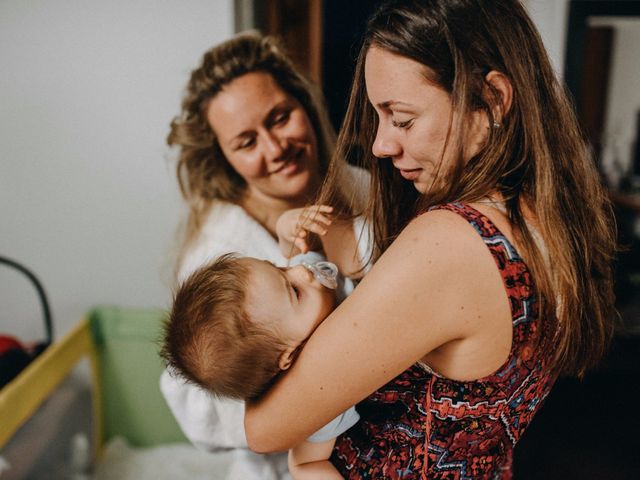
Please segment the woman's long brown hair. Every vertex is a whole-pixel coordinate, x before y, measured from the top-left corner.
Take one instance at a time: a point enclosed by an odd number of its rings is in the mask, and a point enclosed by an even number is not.
[[[556,78],[539,35],[520,2],[516,0],[402,0],[385,3],[370,19],[357,63],[348,109],[338,141],[337,159],[332,163],[323,194],[324,201],[330,201],[335,176],[343,166],[338,159],[362,166],[372,172],[371,193],[365,214],[374,231],[373,261],[380,256],[415,215],[431,206],[454,201],[476,202],[498,191],[506,201],[507,214],[538,288],[542,319],[551,327],[545,342],[554,349],[556,372],[581,376],[602,357],[613,335],[615,320],[612,265],[615,251],[615,232],[611,206],[567,95]],[[367,98],[364,76],[365,57],[371,45],[422,63],[435,74],[435,81],[450,94],[454,111],[458,113],[445,147],[454,149],[456,162],[449,171],[440,171],[433,185],[425,195],[419,195],[410,183],[403,180],[390,162],[375,158],[371,151],[377,128],[377,117]],[[484,110],[491,126],[499,95],[485,80],[485,75],[494,70],[506,75],[514,89],[511,109],[500,120],[501,128],[490,129],[485,145],[470,159],[464,159],[462,139],[465,135],[465,119],[471,111]],[[537,247],[523,212],[524,204],[532,211],[549,254],[549,265]]]

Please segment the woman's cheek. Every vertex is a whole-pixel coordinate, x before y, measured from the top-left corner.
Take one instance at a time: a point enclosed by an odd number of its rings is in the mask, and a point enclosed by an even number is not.
[[[262,172],[263,168],[262,163],[257,155],[235,155],[229,159],[230,163],[239,175],[248,181],[263,176]]]
[[[309,141],[313,135],[313,130],[310,122],[307,117],[305,113],[301,111],[297,111],[292,114],[291,120],[289,123],[290,126],[289,135],[296,137],[294,138],[303,139]]]

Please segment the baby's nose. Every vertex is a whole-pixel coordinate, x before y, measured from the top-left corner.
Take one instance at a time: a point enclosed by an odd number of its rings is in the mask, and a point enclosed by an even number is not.
[[[314,278],[312,273],[306,267],[302,265],[298,265],[290,268],[290,272],[294,277],[300,281],[308,282],[308,283],[312,282]]]

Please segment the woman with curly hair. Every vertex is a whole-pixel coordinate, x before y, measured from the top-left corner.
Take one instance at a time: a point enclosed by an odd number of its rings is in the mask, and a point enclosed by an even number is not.
[[[167,143],[178,148],[177,174],[181,192],[189,208],[183,231],[176,269],[177,282],[181,282],[207,261],[229,252],[270,261],[279,266],[286,266],[287,260],[280,251],[276,235],[276,222],[282,213],[311,204],[317,197],[334,149],[335,139],[319,90],[296,69],[275,39],[254,33],[243,33],[207,51],[199,67],[192,72],[182,104],[182,113],[172,121]],[[187,437],[197,446],[211,450],[219,448],[247,448],[243,425],[244,402],[213,397],[168,370],[161,376],[161,389],[171,409]],[[255,464],[252,475],[256,478],[279,478],[286,473],[286,454],[271,458],[253,456],[247,451],[247,459]],[[358,191],[362,173],[352,167],[341,173],[341,203],[346,205]],[[356,246],[356,230],[348,227],[341,241]]]

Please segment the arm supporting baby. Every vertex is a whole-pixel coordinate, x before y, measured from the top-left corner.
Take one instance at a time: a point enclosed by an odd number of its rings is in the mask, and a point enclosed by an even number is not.
[[[320,442],[311,442],[306,440],[296,445],[289,450],[288,464],[290,473],[295,480],[341,480],[343,478],[335,468],[328,460],[331,455],[335,442],[335,438]]]
[[[315,205],[287,211],[279,219],[276,226],[281,253],[288,258],[296,257],[295,261],[306,261],[310,254],[310,246],[316,240],[309,235],[317,235],[321,241],[323,253],[337,264],[338,272],[355,271],[360,270],[360,260],[352,252],[349,256],[340,250],[356,251],[353,221],[337,221],[331,214],[334,208],[324,205]],[[297,480],[329,479],[342,479],[341,475],[329,461],[337,436],[346,431],[360,419],[354,407],[351,407],[311,436],[289,449],[288,464],[291,475]],[[343,282],[338,281],[338,290]],[[335,284],[326,286],[335,288]],[[343,240],[338,242],[338,236]],[[348,257],[348,263],[343,260]]]
[[[479,314],[464,306],[486,303],[485,298],[504,290],[499,277],[493,282],[477,282],[478,277],[495,275],[495,264],[483,245],[466,222],[447,212],[430,212],[419,217],[410,223],[381,257],[355,290],[315,331],[304,347],[294,366],[265,394],[256,401],[248,402],[245,417],[245,425],[248,443],[253,450],[262,452],[286,449],[301,441],[329,420],[366,397],[427,354],[450,342],[472,341],[482,327],[472,317]]]

